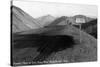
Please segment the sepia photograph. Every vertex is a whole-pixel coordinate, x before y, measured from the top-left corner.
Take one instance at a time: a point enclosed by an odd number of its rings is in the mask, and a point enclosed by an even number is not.
[[[98,58],[97,57],[97,48],[98,30],[97,32],[98,26],[98,7],[95,5],[82,4],[66,3],[49,2],[45,2],[22,0],[12,0],[11,3],[10,9],[11,19],[11,66],[17,66],[34,65],[53,64],[67,63],[71,63],[90,62],[96,62]]]

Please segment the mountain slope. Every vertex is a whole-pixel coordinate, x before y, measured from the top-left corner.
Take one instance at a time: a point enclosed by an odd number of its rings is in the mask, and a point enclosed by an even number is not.
[[[76,15],[74,16],[69,17],[65,16],[62,16],[58,18],[56,18],[53,22],[46,26],[49,26],[60,25],[73,24],[73,25],[76,24],[76,18],[83,18],[86,22],[86,23],[91,21],[95,19],[93,18],[92,18],[82,15]]]
[[[84,16],[85,15],[76,15],[72,17],[69,17],[63,16],[56,19],[50,24],[48,26],[44,26],[46,27],[60,25],[66,25],[70,24],[78,28],[79,28],[79,23],[78,25],[75,21],[76,18],[85,18],[83,19],[87,22],[85,23],[81,23],[81,26],[82,30],[83,30],[89,34],[95,37],[96,39],[97,37],[97,19],[92,18]]]
[[[50,15],[45,15],[47,16],[44,16],[37,18],[37,21],[40,22],[41,25],[44,26],[48,25],[49,24],[56,19],[54,18],[56,17],[54,17]]]
[[[12,19],[12,32],[15,32],[13,33],[17,32],[24,31],[37,28],[40,28],[40,26],[38,22],[32,17],[21,9],[15,6],[11,6],[11,13],[12,17],[11,15]]]
[[[66,25],[66,21],[67,17],[66,16],[62,16],[62,17],[57,18],[50,24],[46,26],[50,26],[61,25]]]

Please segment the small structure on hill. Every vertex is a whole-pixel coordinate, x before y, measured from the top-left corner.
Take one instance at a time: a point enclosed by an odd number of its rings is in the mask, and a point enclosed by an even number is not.
[[[84,23],[86,22],[86,16],[82,15],[77,15],[73,17],[73,18],[75,22],[73,23],[77,24]]]

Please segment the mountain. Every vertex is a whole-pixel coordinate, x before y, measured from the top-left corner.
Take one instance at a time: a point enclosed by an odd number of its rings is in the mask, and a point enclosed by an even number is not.
[[[12,32],[14,33],[28,30],[33,29],[40,28],[42,26],[35,20],[37,19],[35,19],[29,15],[29,14],[25,12],[21,9],[15,6],[11,6],[11,10],[12,24]]]
[[[47,16],[44,16],[37,18],[37,21],[40,22],[41,25],[44,26],[48,25],[49,24],[56,19],[54,18],[56,17],[54,17],[50,15],[45,15]]]
[[[84,19],[86,23],[95,19],[96,18],[92,18],[82,15],[76,15],[74,16],[69,17],[65,16],[62,16],[58,18],[56,18],[53,22],[46,26],[48,26],[61,25],[73,24],[74,26],[76,23],[76,18],[83,18]]]
[[[85,23],[81,23],[81,26],[82,30],[83,30],[87,33],[95,37],[96,39],[97,37],[97,19],[93,19],[92,17],[92,19],[88,21]],[[72,19],[72,18],[64,16],[57,18],[52,22],[50,24],[44,27],[50,27],[60,25],[67,25],[71,23],[74,23],[76,21]],[[45,31],[45,29],[41,29],[43,28],[39,29],[35,29],[31,31],[29,30],[30,31],[21,32],[21,34],[34,33],[32,32],[36,33],[38,32],[39,33]],[[74,17],[77,17],[75,18],[80,17],[85,17],[86,19],[86,16],[81,15],[83,16],[79,15],[78,15]],[[77,27],[78,29],[79,27],[79,25],[73,24],[73,26]],[[53,28],[48,28],[48,30],[52,29]],[[69,20],[69,18],[70,18],[70,19]]]
[[[84,20],[85,22],[86,23],[95,19],[95,18],[88,17],[84,15],[74,15],[76,16],[71,16],[67,18],[67,22],[74,25],[77,25],[79,23],[76,23],[76,19],[80,19],[79,18]]]
[[[96,38],[97,38],[97,32],[96,34],[97,30],[97,20],[94,18],[87,17],[83,15],[76,15],[72,17],[70,17],[62,16],[56,19],[50,24],[48,26],[44,26],[46,27],[50,26],[63,25],[68,25],[69,24],[74,26],[78,28],[79,28],[79,24],[77,23],[76,22],[76,18],[83,18],[85,21],[85,23],[81,23],[82,30],[83,28],[84,30],[84,31],[93,36]],[[77,26],[77,24],[78,24],[78,25]]]

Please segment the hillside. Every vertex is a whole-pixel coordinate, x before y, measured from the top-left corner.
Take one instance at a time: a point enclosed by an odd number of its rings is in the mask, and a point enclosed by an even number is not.
[[[84,19],[86,23],[91,21],[96,19],[94,18],[89,17],[82,15],[77,15],[68,17],[67,16],[63,16],[56,18],[53,22],[46,26],[48,26],[61,25],[73,24],[74,26],[76,23],[76,18],[84,18]]]
[[[33,29],[40,28],[42,26],[35,20],[37,19],[35,19],[21,9],[15,6],[11,6],[11,10],[12,24],[12,32],[14,33],[28,30]]]
[[[62,62],[66,61],[67,62],[77,62],[92,61],[96,61],[97,59],[97,40],[95,38],[88,34],[82,31],[81,32],[81,38],[80,35],[80,30],[70,25],[56,25],[58,26],[54,26],[43,28],[40,29],[43,31],[39,32],[39,34],[44,35],[54,36],[57,35],[68,35],[74,37],[74,40],[76,44],[74,47],[69,48],[59,51],[55,53],[52,53],[46,60],[56,61],[60,61],[63,60]],[[25,61],[28,62],[30,61],[31,62],[34,58],[38,56],[40,54],[37,52],[37,48],[29,47],[31,48],[26,48],[18,50],[19,49],[14,49],[13,56],[14,61],[17,62]],[[34,35],[34,32],[24,34],[25,32],[22,34],[21,35]],[[20,35],[20,33],[17,37],[17,38],[20,37],[18,40],[20,40],[20,38],[22,39]],[[28,43],[27,41],[27,44],[25,43],[27,45],[31,44],[33,43]],[[80,44],[80,37],[82,41]],[[47,45],[46,49],[48,47]],[[24,43],[23,41],[22,43]],[[21,43],[20,45],[22,45]],[[35,64],[34,62],[33,64]]]
[[[50,24],[44,27],[56,26],[54,25],[68,25],[69,24],[74,26],[78,28],[79,28],[79,24],[76,24],[75,19],[76,18],[80,18],[78,17],[83,18],[84,18],[86,22],[87,23],[81,23],[81,26],[82,30],[83,30],[89,34],[95,37],[96,39],[97,37],[97,19],[84,16],[85,15],[76,15],[72,17],[69,17],[63,16],[56,19]]]
[[[58,30],[56,30],[45,33],[43,34],[52,35],[70,35],[74,37],[76,42],[77,42],[77,45],[73,48],[69,49],[71,48],[58,52],[58,53],[53,55],[52,57],[51,55],[50,61],[51,59],[54,60],[55,58],[59,60],[63,60],[61,59],[62,57],[64,61],[64,59],[67,59],[67,61],[73,62],[88,61],[92,61],[96,60],[96,57],[97,53],[96,55],[97,48],[96,50],[97,44],[97,42],[95,38],[90,35],[89,35],[86,33],[82,31],[81,32],[81,38],[82,42],[80,44],[79,42],[80,38],[79,34],[80,35],[79,31],[80,33],[80,30],[75,28],[75,27],[68,25],[70,26],[66,25],[68,26],[62,26],[63,29],[61,30],[56,31]]]
[[[56,18],[53,22],[46,26],[50,26],[61,25],[66,25],[66,21],[67,17],[65,16],[61,16],[63,17]]]

